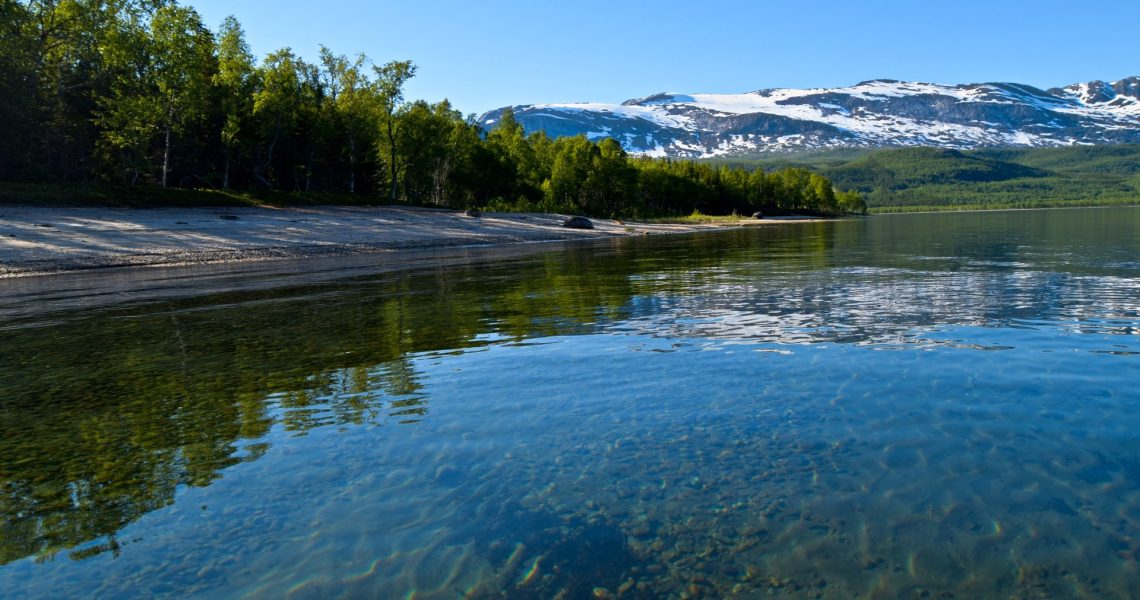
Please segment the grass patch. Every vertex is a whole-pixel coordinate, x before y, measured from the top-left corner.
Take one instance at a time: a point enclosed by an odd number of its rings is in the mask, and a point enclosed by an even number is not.
[[[717,215],[707,215],[702,213],[698,210],[694,210],[691,214],[683,216],[666,217],[651,219],[650,222],[664,224],[737,224],[744,218],[739,215],[735,214],[721,216]]]

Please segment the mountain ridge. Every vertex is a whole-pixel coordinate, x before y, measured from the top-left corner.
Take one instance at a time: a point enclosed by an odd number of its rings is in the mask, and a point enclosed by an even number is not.
[[[521,105],[490,110],[478,119],[486,128],[494,127],[508,108],[528,132],[541,130],[553,137],[584,134],[591,139],[613,137],[630,153],[661,157],[702,158],[847,147],[860,148],[930,146],[963,150],[994,147],[1032,147],[1140,143],[1140,77],[1132,76],[1115,81],[1092,81],[1044,90],[1030,85],[1008,82],[961,84],[938,84],[873,78],[847,87],[802,89],[770,88],[737,94],[708,94],[658,93],[617,103],[564,103]]]

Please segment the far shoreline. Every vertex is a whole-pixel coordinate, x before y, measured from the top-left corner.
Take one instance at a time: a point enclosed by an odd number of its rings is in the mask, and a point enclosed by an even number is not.
[[[582,240],[723,230],[756,225],[818,221],[815,217],[752,219],[721,223],[658,223],[591,219],[594,229],[572,229],[561,226],[569,215],[542,213],[486,213],[473,217],[456,210],[399,206],[321,206],[277,208],[265,206],[128,208],[0,205],[0,279],[6,279],[151,267],[199,266],[399,252],[410,250],[503,246],[520,243]]]
[[[888,216],[911,215],[991,213],[1022,212],[1068,210],[1107,209],[1126,208],[1140,208],[1140,202],[1136,203],[1116,204],[1065,205],[1024,207],[978,208],[949,209],[941,210],[917,210],[887,211],[871,210],[864,216]]]

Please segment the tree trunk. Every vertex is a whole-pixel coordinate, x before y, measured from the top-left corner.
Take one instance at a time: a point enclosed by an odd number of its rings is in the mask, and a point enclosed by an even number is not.
[[[225,157],[223,179],[223,190],[229,190],[229,180],[231,160],[231,151],[227,148],[225,153]]]
[[[174,108],[172,102],[169,106],[165,132],[165,143],[162,176],[162,187],[166,188],[168,179],[171,142],[171,133]]]
[[[396,144],[393,127],[393,115],[389,113],[387,121],[387,129],[390,153],[389,158],[389,168],[391,185],[390,190],[390,201],[396,201],[397,198],[398,186],[396,160]]]
[[[310,192],[315,162],[313,149],[310,147],[307,153],[305,183],[305,192]]]
[[[280,136],[281,128],[281,117],[278,113],[275,117],[275,125],[273,134],[266,146],[264,159],[261,166],[261,172],[257,174],[257,178],[270,190],[274,187],[268,179],[272,172],[273,166],[273,157],[276,144]]]
[[[431,200],[433,204],[443,206],[446,200],[445,195],[448,180],[450,176],[451,168],[451,161],[450,156],[436,161],[435,167],[432,172],[432,196]]]
[[[356,150],[355,137],[350,128],[348,139],[350,156],[350,170],[348,182],[349,190],[350,194],[355,194],[355,178],[356,156]]]

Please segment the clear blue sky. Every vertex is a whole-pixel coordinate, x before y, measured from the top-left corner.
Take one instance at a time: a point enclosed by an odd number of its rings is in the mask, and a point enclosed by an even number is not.
[[[306,59],[316,61],[319,43],[341,54],[363,53],[378,64],[395,59],[412,59],[419,67],[418,76],[407,86],[407,98],[436,101],[447,98],[463,113],[480,112],[506,105],[574,101],[616,102],[657,92],[742,92],[771,87],[826,87],[848,85],[865,79],[886,78],[944,83],[1014,81],[1046,88],[1094,79],[1113,80],[1140,73],[1135,29],[1140,23],[1140,2],[1133,0],[1007,1],[1003,0],[815,1],[811,0],[597,1],[414,0],[363,2],[339,0],[181,0],[196,8],[214,31],[226,15],[236,15],[256,56],[287,46]]]

